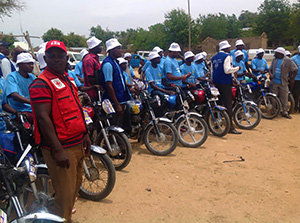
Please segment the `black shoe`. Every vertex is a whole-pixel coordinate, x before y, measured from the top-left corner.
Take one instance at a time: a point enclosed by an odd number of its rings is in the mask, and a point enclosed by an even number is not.
[[[284,117],[288,119],[292,119],[292,117],[288,114],[283,114],[282,117]]]
[[[240,132],[235,129],[231,129],[229,132],[229,133],[234,134],[242,134],[242,132]]]

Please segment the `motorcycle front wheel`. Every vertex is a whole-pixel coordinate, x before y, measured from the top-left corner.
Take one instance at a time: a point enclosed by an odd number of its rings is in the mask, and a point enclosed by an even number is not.
[[[230,120],[229,116],[225,110],[222,110],[214,109],[211,111],[207,111],[206,117],[205,118],[208,125],[209,130],[211,131],[213,135],[220,137],[221,137],[225,136],[228,132],[230,128]]]
[[[280,113],[281,103],[277,96],[270,95],[265,95],[265,101],[263,97],[264,96],[260,96],[257,101],[257,105],[258,107],[261,111],[262,117],[266,119],[272,119],[276,117]]]
[[[108,135],[107,136],[110,144],[113,150],[112,152],[109,151],[104,138],[103,134],[99,134],[98,140],[96,144],[103,148],[107,151],[107,153],[111,159],[116,170],[121,170],[125,168],[129,163],[131,159],[132,155],[132,147],[127,136],[123,133],[113,131],[109,131]]]
[[[207,139],[208,135],[208,128],[206,123],[204,119],[198,116],[191,114],[187,116],[188,120],[185,117],[183,117],[177,121],[176,126],[179,138],[179,142],[184,146],[187,147],[191,147],[193,148],[201,146]],[[189,127],[188,121],[189,121],[190,125]]]
[[[239,128],[249,130],[254,128],[260,123],[261,119],[261,113],[259,109],[254,105],[250,104],[245,104],[245,111],[242,105],[243,104],[239,104],[234,108],[233,113],[233,120],[235,123]]]
[[[178,143],[178,137],[177,132],[175,128],[171,123],[162,121],[159,121],[155,124],[149,125],[146,129],[144,135],[144,140],[146,147],[149,151],[155,155],[164,156],[169,154],[174,151]],[[156,126],[157,128],[154,127]]]
[[[80,188],[79,193],[82,197],[89,200],[98,201],[108,196],[111,192],[114,187],[116,178],[115,173],[115,169],[113,164],[111,160],[107,154],[101,154],[91,151],[90,157],[85,157],[84,161],[86,165],[87,171],[84,169],[82,184]]]

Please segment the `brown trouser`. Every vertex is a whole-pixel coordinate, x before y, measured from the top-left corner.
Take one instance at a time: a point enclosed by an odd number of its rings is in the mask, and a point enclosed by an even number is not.
[[[277,95],[278,99],[279,98],[282,105],[282,114],[288,114],[289,107],[288,100],[288,94],[289,92],[288,85],[282,86],[284,85],[280,84],[273,83],[270,87],[271,92]]]
[[[52,157],[50,151],[46,149],[41,149],[46,163],[47,164],[49,173],[55,193],[54,213],[68,220],[68,222],[71,222],[72,209],[74,205],[76,197],[81,185],[82,179],[83,165],[84,151],[83,146],[84,145],[81,144],[71,147],[65,149],[68,155],[70,163],[70,167],[68,169],[57,166],[55,161]]]

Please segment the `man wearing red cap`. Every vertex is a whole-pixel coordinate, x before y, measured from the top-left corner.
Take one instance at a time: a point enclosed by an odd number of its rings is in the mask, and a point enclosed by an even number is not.
[[[34,120],[35,129],[34,130],[35,142],[41,145],[43,154],[52,182],[55,193],[54,209],[55,213],[71,222],[71,212],[82,181],[82,163],[84,156],[84,147],[86,147],[86,153],[89,153],[90,147],[90,141],[87,132],[83,111],[78,98],[77,89],[72,77],[70,79],[65,71],[68,59],[66,48],[63,42],[55,40],[47,42],[44,58],[47,66],[37,79],[33,82],[29,89]]]

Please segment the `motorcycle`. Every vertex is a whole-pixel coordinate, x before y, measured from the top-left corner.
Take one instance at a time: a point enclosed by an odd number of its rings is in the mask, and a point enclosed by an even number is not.
[[[205,121],[201,115],[195,112],[189,112],[189,106],[187,101],[183,99],[182,95],[181,90],[178,86],[174,85],[173,87],[175,90],[175,95],[165,95],[165,99],[167,106],[167,110],[165,114],[165,117],[169,118],[174,124],[178,133],[179,141],[183,146],[188,147],[197,147],[202,145],[206,140],[208,136],[208,129],[207,125]],[[189,98],[195,99],[189,91],[187,92],[190,96]]]
[[[127,136],[125,134],[123,129],[119,127],[111,125],[109,120],[115,112],[109,100],[107,99],[102,101],[101,93],[98,89],[98,101],[93,103],[92,103],[90,99],[86,93],[80,93],[80,99],[83,105],[86,123],[88,127],[90,139],[93,145],[98,145],[106,150],[114,165],[116,170],[121,170],[125,168],[129,163],[131,159],[132,155],[132,147]]]
[[[6,154],[13,152],[12,150],[4,149],[6,150],[5,154],[3,151],[3,147],[11,147],[6,144],[2,144],[0,152],[0,197],[4,206],[5,211],[0,209],[1,222],[7,222],[7,220],[15,217],[17,218],[10,222],[35,222],[39,221],[41,222],[45,221],[50,222],[63,222],[66,220],[54,214],[47,213],[47,209],[44,205],[38,192],[35,182],[37,178],[37,169],[34,160],[33,156],[29,152],[30,148],[26,149],[18,161],[16,165],[13,165],[10,160]],[[24,187],[31,188],[33,193],[34,203],[39,205],[29,211],[24,208],[24,205],[20,199],[22,196],[24,191]],[[14,207],[15,214],[11,212]]]
[[[243,86],[235,77],[234,80],[236,87],[232,87],[233,109],[233,120],[238,127],[242,129],[247,129],[247,130],[255,128],[260,122],[261,120],[261,111],[253,101],[246,100],[245,93],[247,91],[251,88],[247,85]]]
[[[217,88],[210,86],[209,82],[204,83],[200,83],[195,86],[196,90],[191,91],[193,96],[196,100],[188,100],[192,111],[194,110],[201,114],[204,118],[207,123],[209,130],[216,136],[220,137],[225,136],[228,132],[230,128],[230,119],[227,113],[226,108],[217,104],[219,92]]]
[[[160,106],[160,101],[159,97],[155,97],[155,99],[153,99],[149,96],[145,90],[141,90],[140,100],[136,100],[129,102],[132,108],[131,117],[131,128],[132,126],[131,134],[132,138],[138,139],[139,142],[143,141],[150,152],[155,155],[164,156],[169,154],[174,151],[178,143],[178,136],[176,130],[169,119],[165,118],[156,118],[152,106]]]

